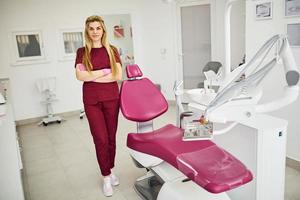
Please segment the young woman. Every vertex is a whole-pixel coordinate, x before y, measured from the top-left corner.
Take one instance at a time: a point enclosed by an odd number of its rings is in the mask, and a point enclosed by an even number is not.
[[[112,196],[113,192],[112,186],[115,186],[119,184],[118,178],[112,173],[112,169],[114,166],[116,147],[116,134],[118,121],[119,105],[119,89],[116,81],[121,80],[122,74],[120,57],[116,48],[111,45],[108,41],[106,28],[103,19],[99,16],[91,16],[86,19],[85,26],[85,46],[78,49],[75,63],[76,69],[76,76],[78,80],[83,81],[83,100],[85,112],[89,123],[91,134],[92,134],[95,146],[97,158],[103,178],[103,192],[105,196]]]

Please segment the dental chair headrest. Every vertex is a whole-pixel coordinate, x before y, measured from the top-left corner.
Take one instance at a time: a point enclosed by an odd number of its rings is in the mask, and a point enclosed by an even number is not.
[[[131,65],[127,65],[126,70],[127,76],[129,79],[132,78],[142,77],[143,75],[143,74],[137,64],[133,64]]]

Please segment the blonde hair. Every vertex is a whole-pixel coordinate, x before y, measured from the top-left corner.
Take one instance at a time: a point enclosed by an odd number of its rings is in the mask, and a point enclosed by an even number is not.
[[[85,22],[85,29],[84,33],[85,41],[85,50],[83,56],[83,63],[86,67],[89,72],[92,71],[93,67],[91,62],[91,58],[90,54],[92,47],[92,41],[89,36],[88,33],[88,27],[91,22],[99,22],[103,30],[103,34],[101,40],[102,45],[104,46],[109,56],[110,65],[112,72],[112,76],[115,77],[118,72],[118,69],[116,63],[116,59],[114,53],[114,51],[117,51],[117,49],[111,45],[110,44],[108,40],[107,31],[103,20],[100,16],[94,15],[92,15],[87,18]]]

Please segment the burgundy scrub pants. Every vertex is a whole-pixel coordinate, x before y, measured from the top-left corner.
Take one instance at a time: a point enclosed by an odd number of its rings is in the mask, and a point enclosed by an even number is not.
[[[119,99],[114,99],[116,100],[102,101],[98,103],[93,105],[88,104],[84,104],[85,111],[89,124],[91,132],[95,146],[97,158],[100,169],[103,176],[107,176],[111,174],[111,170],[114,166],[114,163],[116,151],[116,134],[118,122],[119,106]]]

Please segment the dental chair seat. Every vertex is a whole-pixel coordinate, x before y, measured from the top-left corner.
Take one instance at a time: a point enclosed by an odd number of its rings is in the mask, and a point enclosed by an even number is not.
[[[230,190],[246,183],[252,180],[252,175],[242,163],[233,156],[221,148],[211,141],[207,140],[195,141],[182,141],[183,130],[170,124],[169,124],[155,131],[141,134],[133,133],[128,134],[127,141],[127,146],[131,149],[157,157],[167,162],[179,170],[196,183],[211,193],[219,193]]]

